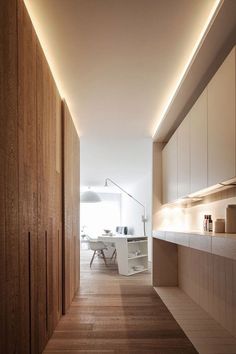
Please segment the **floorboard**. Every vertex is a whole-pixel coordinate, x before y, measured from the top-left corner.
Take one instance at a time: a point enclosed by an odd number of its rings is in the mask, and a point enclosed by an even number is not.
[[[127,277],[118,275],[117,264],[111,263],[106,267],[101,259],[96,258],[90,270],[89,263],[92,254],[84,249],[81,253],[81,283],[79,291],[68,312],[60,321],[43,354],[98,353],[127,353],[144,354],[148,353],[165,354],[187,354],[198,353],[192,344],[155,291],[151,285],[151,275],[150,271]]]

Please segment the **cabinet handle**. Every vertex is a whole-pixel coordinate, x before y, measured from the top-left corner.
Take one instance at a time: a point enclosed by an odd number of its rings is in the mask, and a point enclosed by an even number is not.
[[[58,230],[58,290],[57,288],[58,292],[58,313],[60,316],[60,291],[61,287],[60,280],[60,230]]]
[[[29,308],[29,349],[31,354],[32,342],[32,332],[31,327],[32,329],[31,312],[31,285],[32,281],[31,276],[31,266],[32,268],[31,262],[32,264],[31,255],[31,234],[32,233],[28,232],[28,288],[29,286],[28,290],[29,302],[28,304]]]

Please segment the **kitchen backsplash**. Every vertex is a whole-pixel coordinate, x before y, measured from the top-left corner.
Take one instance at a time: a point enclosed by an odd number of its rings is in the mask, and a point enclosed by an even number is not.
[[[234,187],[229,189],[209,195],[203,198],[203,200],[196,203],[192,203],[186,207],[178,206],[162,206],[158,212],[154,215],[153,222],[153,229],[171,230],[180,231],[203,231],[203,223],[204,215],[208,214],[212,215],[213,222],[217,218],[225,218],[226,208],[228,204],[236,204],[236,187]]]

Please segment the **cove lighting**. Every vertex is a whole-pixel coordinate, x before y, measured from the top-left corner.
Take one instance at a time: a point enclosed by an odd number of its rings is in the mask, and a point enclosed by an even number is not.
[[[186,196],[168,203],[166,203],[165,207],[172,207],[181,206],[183,207],[189,203],[201,201],[205,196],[216,193],[220,191],[222,191],[226,189],[236,187],[236,177],[233,178],[223,183],[219,183],[209,187],[207,187],[196,192],[190,194]]]
[[[165,105],[163,110],[160,115],[155,126],[154,127],[152,138],[154,138],[158,130],[161,123],[165,117],[175,97],[191,66],[209,30],[220,8],[224,1],[225,0],[215,0],[214,4],[211,10],[206,22],[201,31],[197,41],[196,42],[190,54],[189,58],[184,67],[183,70],[179,76],[169,97]]]
[[[71,107],[70,101],[68,95],[66,95],[65,91],[63,88],[62,80],[60,80],[59,75],[56,70],[55,67],[56,66],[54,61],[51,56],[46,44],[47,42],[43,34],[39,21],[37,20],[37,16],[34,10],[30,0],[23,0],[31,20],[39,41],[42,48],[51,72],[55,82],[61,98],[62,99],[64,98],[66,102],[68,107]],[[76,121],[73,114],[72,113],[72,117],[78,136],[80,136],[77,122]]]

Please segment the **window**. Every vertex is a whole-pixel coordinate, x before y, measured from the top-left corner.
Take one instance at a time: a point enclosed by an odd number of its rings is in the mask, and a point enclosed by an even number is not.
[[[96,237],[99,235],[104,234],[104,229],[108,229],[115,233],[116,226],[120,225],[121,219],[121,214],[120,210],[121,206],[121,198],[120,194],[110,193],[98,193],[102,200],[102,202],[96,203],[81,203],[81,211],[80,209],[81,217],[81,228],[85,234],[87,234],[92,237]]]

